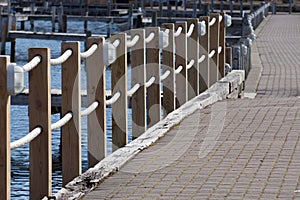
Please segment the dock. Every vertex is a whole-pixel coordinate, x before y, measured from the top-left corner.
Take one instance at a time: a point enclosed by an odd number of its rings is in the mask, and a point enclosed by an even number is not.
[[[300,62],[298,58],[300,14],[287,15],[286,13],[268,16],[255,32],[258,36],[252,47],[252,66],[254,70],[250,72],[245,84],[244,98],[222,100],[204,108],[199,108],[192,111],[179,123],[161,137],[155,144],[149,143],[142,150],[133,153],[124,158],[117,157],[119,152],[114,153],[107,159],[97,165],[87,173],[71,182],[69,186],[72,190],[80,180],[90,180],[85,182],[86,188],[90,184],[97,184],[89,186],[95,189],[85,195],[83,199],[225,199],[296,199],[300,197],[299,173],[300,165],[298,157],[300,150],[300,139],[299,135],[300,125],[299,111],[300,107],[298,80],[300,72],[297,67]],[[102,168],[105,164],[117,162],[122,159],[119,165],[115,164],[111,173]],[[138,142],[125,146],[123,152],[130,151]],[[95,170],[99,175],[88,178],[88,174],[94,174]],[[100,175],[103,171],[107,174],[103,180]],[[78,187],[82,189],[83,184],[77,184]],[[176,117],[176,113],[169,118]],[[144,137],[149,136],[149,131]]]

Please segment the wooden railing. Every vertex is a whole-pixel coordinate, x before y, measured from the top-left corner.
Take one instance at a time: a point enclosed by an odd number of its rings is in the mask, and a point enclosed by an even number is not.
[[[50,59],[50,48],[35,48],[29,49],[29,63],[23,66],[24,73],[29,72],[29,126],[31,133],[17,141],[10,143],[10,95],[7,89],[7,70],[10,63],[10,56],[0,56],[0,190],[0,199],[10,199],[10,154],[11,148],[16,148],[30,141],[30,199],[40,199],[45,196],[51,195],[51,174],[52,170],[51,141],[51,131],[61,127],[62,169],[63,186],[81,173],[81,116],[88,115],[88,140],[89,166],[93,166],[106,156],[106,105],[112,105],[112,147],[114,151],[128,143],[128,100],[131,96],[132,116],[132,133],[133,139],[142,134],[145,130],[161,120],[162,112],[164,116],[205,90],[225,75],[225,32],[226,26],[224,13],[193,19],[183,22],[163,24],[162,28],[157,27],[131,30],[129,34],[121,33],[113,36],[107,41],[103,38],[92,37],[87,40],[87,51],[80,53],[80,42],[63,42],[61,46],[62,54],[59,58]],[[50,66],[62,64],[62,119],[51,125],[51,117]],[[89,107],[81,111],[80,76],[80,64],[82,58],[86,59]],[[112,95],[111,99],[106,100],[105,69],[110,64],[111,68]],[[128,56],[129,51],[131,60],[131,89],[128,90],[127,82],[128,74]],[[108,64],[108,57],[113,58],[114,48],[116,55],[116,60]],[[200,28],[206,23],[205,34]],[[112,50],[107,51],[108,47]]]

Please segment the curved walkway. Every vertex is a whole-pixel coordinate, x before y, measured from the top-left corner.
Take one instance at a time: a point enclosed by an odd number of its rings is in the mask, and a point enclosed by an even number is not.
[[[300,198],[300,146],[299,142],[300,134],[300,101],[298,97],[300,91],[298,87],[300,71],[300,15],[276,15],[270,17],[260,32],[256,42],[263,68],[262,76],[258,86],[257,96],[254,100],[244,99],[221,101],[205,109],[199,110],[188,117],[154,145],[135,156],[116,173],[103,181],[96,190],[86,195],[84,199],[237,199],[293,199]]]

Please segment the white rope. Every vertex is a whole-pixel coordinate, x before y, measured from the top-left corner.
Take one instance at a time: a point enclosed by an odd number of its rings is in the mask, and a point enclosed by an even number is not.
[[[177,30],[174,34],[174,37],[178,37],[181,33],[183,29],[183,28],[181,25],[180,28],[179,26]]]
[[[97,50],[98,46],[97,44],[93,44],[87,51],[80,53],[81,58],[88,58],[89,57]]]
[[[154,31],[153,33],[152,31],[146,39],[145,37],[145,41],[146,43],[150,43],[153,39],[155,35]]]
[[[23,66],[23,70],[26,72],[28,72],[35,68],[41,61],[41,56],[35,56],[32,60]]]
[[[170,33],[170,29],[166,29],[164,32],[168,34]]]
[[[187,65],[187,67],[186,65],[187,69],[189,69],[193,66],[195,62],[193,58]]]
[[[209,23],[209,26],[213,26],[216,21],[216,20],[215,16]]]
[[[175,74],[178,74],[182,71],[183,67],[182,65],[179,65],[177,69],[175,70]]]
[[[56,122],[52,124],[51,125],[51,130],[54,130],[60,128],[66,124],[71,120],[73,116],[71,112],[68,112],[66,115]]]
[[[140,87],[140,84],[138,83],[136,84],[129,90],[128,90],[127,94],[130,98]]]
[[[164,74],[160,76],[162,77],[160,77],[162,82],[163,81],[171,74],[171,71],[170,70],[166,70]]]
[[[155,81],[155,77],[151,77],[145,84],[146,88],[150,87]]]
[[[127,42],[128,49],[129,48],[130,48],[136,45],[137,42],[139,41],[140,37],[139,35],[135,35],[132,40]]]
[[[119,92],[116,93],[111,97],[112,98],[106,101],[106,105],[112,105],[113,104],[118,100],[121,95],[121,93]]]
[[[97,110],[95,109],[99,106],[99,102],[95,101],[91,104],[91,105],[84,110],[81,111],[81,116],[86,116],[93,112],[95,110]]]
[[[73,50],[69,49],[67,50],[59,57],[55,59],[50,59],[50,63],[53,67],[54,66],[64,63],[72,54],[72,51]]]
[[[206,56],[204,55],[203,55],[199,58],[198,62],[199,64],[203,62],[205,60]]]
[[[221,14],[219,17],[219,23],[222,21],[223,17]]]
[[[10,143],[10,149],[15,149],[20,147],[26,144],[31,142],[34,139],[40,134],[42,133],[42,129],[41,127],[37,127],[34,129],[25,136],[16,141]]]
[[[209,58],[212,58],[215,54],[215,50],[212,50],[209,54]]]
[[[222,46],[219,46],[218,49],[218,53],[219,55],[222,51]]]
[[[117,39],[112,43],[115,48],[117,48],[120,44],[120,40],[118,39]]]
[[[194,30],[195,25],[193,24],[191,24],[189,28],[189,30],[187,34],[187,37],[190,37],[192,34]]]

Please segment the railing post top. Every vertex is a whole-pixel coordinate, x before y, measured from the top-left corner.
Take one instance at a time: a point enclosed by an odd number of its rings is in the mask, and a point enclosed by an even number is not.
[[[103,37],[95,36],[91,36],[93,37],[88,37],[86,41],[87,41],[91,42],[90,46],[94,43],[101,44],[99,43],[105,42],[105,38]]]

